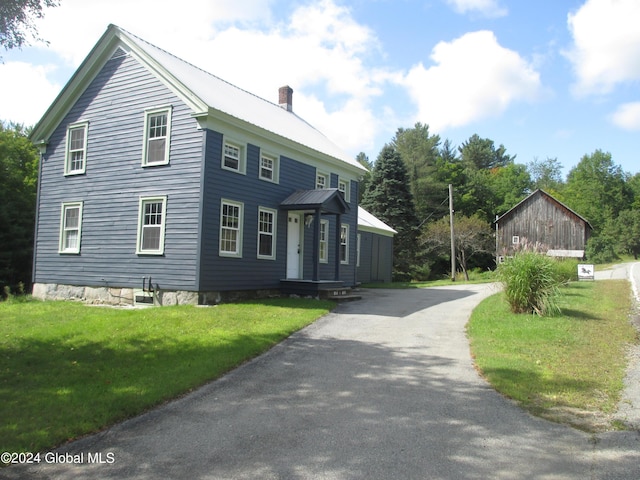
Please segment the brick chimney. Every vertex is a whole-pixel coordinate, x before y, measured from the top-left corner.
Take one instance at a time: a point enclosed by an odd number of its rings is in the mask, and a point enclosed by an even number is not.
[[[286,109],[287,111],[292,112],[292,101],[293,89],[288,86],[284,86],[279,88],[279,106]]]

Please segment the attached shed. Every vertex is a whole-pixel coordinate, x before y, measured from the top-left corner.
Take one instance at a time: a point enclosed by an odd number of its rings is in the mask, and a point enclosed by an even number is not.
[[[393,237],[398,232],[361,207],[358,207],[358,247],[357,270],[357,281],[361,283],[384,282],[391,282],[393,265]]]
[[[538,189],[496,220],[496,244],[498,261],[526,248],[533,248],[550,256],[584,258],[586,244],[591,235],[592,227],[587,220],[553,197],[542,190]]]

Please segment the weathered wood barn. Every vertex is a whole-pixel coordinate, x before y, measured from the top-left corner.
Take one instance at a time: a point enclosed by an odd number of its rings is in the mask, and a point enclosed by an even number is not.
[[[496,236],[497,258],[499,262],[518,251],[526,249],[534,249],[550,256],[584,258],[586,244],[592,232],[592,228],[588,221],[544,191],[538,189],[496,220]]]

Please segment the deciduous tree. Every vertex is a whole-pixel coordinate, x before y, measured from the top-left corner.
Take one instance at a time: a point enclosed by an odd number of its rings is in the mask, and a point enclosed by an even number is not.
[[[7,287],[16,292],[19,282],[29,286],[31,280],[31,271],[32,257],[38,156],[35,148],[29,139],[23,127],[18,125],[10,125],[6,127],[0,123],[0,226],[0,289]]]

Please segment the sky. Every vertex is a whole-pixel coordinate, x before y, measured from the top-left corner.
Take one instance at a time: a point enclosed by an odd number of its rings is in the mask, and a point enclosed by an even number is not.
[[[429,126],[429,132],[458,147],[475,134],[504,146],[518,164],[555,157],[563,166],[563,176],[583,158],[598,149],[611,154],[613,162],[631,175],[640,172],[640,0],[305,0],[61,0],[58,7],[46,9],[44,18],[35,22],[40,37],[49,43],[33,42],[20,50],[0,51],[0,120],[35,125],[108,27],[112,23],[237,86],[277,104],[280,86],[289,85],[293,90],[293,110],[354,157],[362,151],[374,162],[384,145],[390,142],[399,128],[411,128],[418,122]]]

